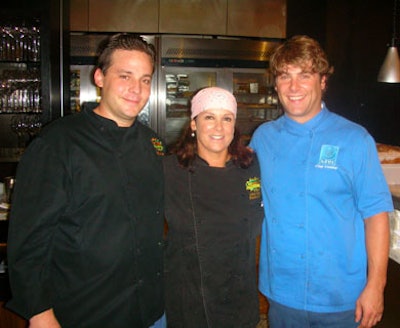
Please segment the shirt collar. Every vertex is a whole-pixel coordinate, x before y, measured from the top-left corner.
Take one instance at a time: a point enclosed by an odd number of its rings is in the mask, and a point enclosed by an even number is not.
[[[86,114],[87,114],[89,118],[101,131],[112,130],[119,130],[121,129],[117,124],[116,122],[110,119],[104,117],[95,113],[93,109],[87,108],[85,109],[84,110]],[[135,120],[133,124],[129,127],[123,129],[125,129],[130,130],[135,128],[137,119]]]
[[[322,106],[321,110],[318,114],[308,121],[304,123],[299,123],[289,117],[285,114],[283,118],[283,123],[285,128],[293,133],[300,134],[307,134],[311,131],[313,131],[320,127],[325,120],[326,117],[330,115],[330,112],[326,106],[324,102],[323,101],[321,106]]]
[[[194,164],[200,166],[209,166],[208,162],[206,161],[197,154],[196,155],[194,160]],[[233,163],[232,159],[229,159],[226,163],[225,167],[229,167],[233,165]],[[219,168],[222,169],[223,169],[223,167]]]

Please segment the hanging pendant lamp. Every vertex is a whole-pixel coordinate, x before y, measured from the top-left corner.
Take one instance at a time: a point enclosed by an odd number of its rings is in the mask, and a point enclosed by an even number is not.
[[[393,31],[391,43],[386,56],[382,65],[379,72],[377,82],[394,83],[400,83],[400,60],[398,50],[396,46],[396,40],[397,34],[396,36],[397,12],[397,1],[399,0],[394,0],[393,21]]]

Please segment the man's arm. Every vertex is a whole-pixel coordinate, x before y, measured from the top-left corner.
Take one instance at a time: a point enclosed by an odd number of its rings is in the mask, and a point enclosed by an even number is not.
[[[56,318],[52,309],[50,309],[33,316],[29,321],[29,328],[61,328],[61,326],[58,322]]]
[[[52,301],[54,293],[50,275],[51,271],[50,267],[53,237],[58,223],[58,219],[65,209],[68,198],[64,185],[67,178],[63,164],[43,140],[38,136],[26,149],[18,167],[10,214],[7,246],[9,277],[12,294],[11,300],[7,303],[7,307],[27,319],[52,307]]]
[[[367,284],[356,303],[356,307],[355,318],[356,322],[360,322],[360,327],[372,327],[378,323],[382,318],[384,307],[384,289],[386,284],[390,237],[390,232],[388,215],[385,211],[369,218],[365,219],[365,226],[366,246],[368,261],[368,271]]]

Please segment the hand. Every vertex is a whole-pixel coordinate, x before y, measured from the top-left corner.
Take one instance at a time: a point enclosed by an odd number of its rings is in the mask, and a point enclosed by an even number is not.
[[[61,328],[61,326],[57,320],[52,309],[50,309],[33,316],[29,321],[29,328]]]
[[[375,288],[372,288],[367,285],[356,302],[355,321],[360,323],[359,328],[369,328],[375,326],[382,318],[384,306],[384,296],[383,292]]]

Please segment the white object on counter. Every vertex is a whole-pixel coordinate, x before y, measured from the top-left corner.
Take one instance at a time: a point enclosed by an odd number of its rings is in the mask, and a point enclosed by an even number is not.
[[[390,241],[390,255],[389,253],[390,258],[400,264],[400,210],[395,209],[393,212],[389,213],[390,227],[390,234],[391,232]]]
[[[390,252],[389,257],[393,260],[400,264],[400,210],[396,209],[395,208],[394,212],[389,213],[390,225],[391,235]],[[393,196],[400,198],[400,164],[382,164],[382,169],[391,192]]]
[[[0,196],[0,221],[4,221],[8,219],[8,214],[10,206],[11,205],[5,202],[3,190],[4,190],[4,185],[2,182],[0,186],[1,191]]]

